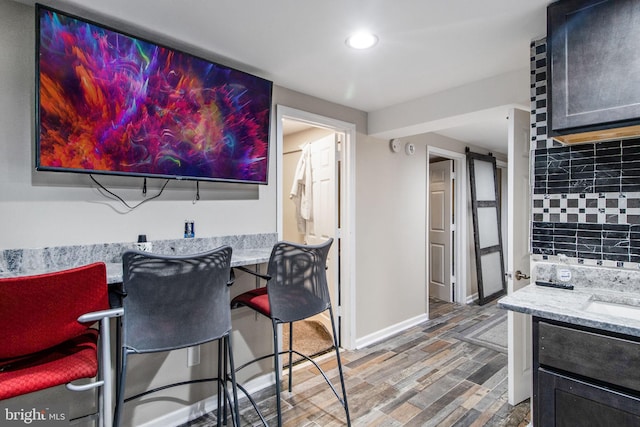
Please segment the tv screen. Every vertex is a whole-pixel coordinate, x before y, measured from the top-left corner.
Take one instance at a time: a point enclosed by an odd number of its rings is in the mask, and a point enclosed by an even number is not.
[[[270,81],[182,52],[129,35],[99,24],[49,8],[38,5],[37,13],[37,126],[36,169],[41,170],[254,183],[267,184],[268,150],[272,86]]]

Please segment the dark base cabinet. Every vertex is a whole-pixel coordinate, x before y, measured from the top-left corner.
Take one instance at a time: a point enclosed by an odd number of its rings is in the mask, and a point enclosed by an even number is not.
[[[547,320],[534,317],[533,326],[534,353],[533,396],[533,426],[538,427],[556,426],[561,427],[611,427],[640,426],[640,340],[636,337],[624,336]]]
[[[542,409],[538,414],[538,422],[533,425],[537,426],[575,427],[580,426],[640,426],[640,398],[576,379],[547,370],[539,367],[538,376],[539,393],[538,404]]]

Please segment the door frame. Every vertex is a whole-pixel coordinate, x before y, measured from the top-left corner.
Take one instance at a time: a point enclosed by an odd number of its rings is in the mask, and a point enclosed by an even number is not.
[[[426,257],[425,261],[426,277],[427,315],[429,316],[428,306],[429,288],[429,243],[429,222],[430,204],[429,200],[430,188],[430,174],[429,159],[433,156],[438,156],[454,161],[455,180],[454,209],[456,221],[455,226],[456,236],[454,240],[455,247],[453,253],[455,264],[454,273],[456,286],[454,294],[455,302],[459,304],[467,304],[467,278],[468,264],[466,252],[468,248],[467,189],[467,179],[466,158],[465,154],[427,145],[427,155],[426,160],[427,164],[426,183],[427,192],[426,197]]]
[[[521,202],[517,203],[516,193],[520,187],[516,167],[525,157],[516,152],[518,147],[527,153],[525,171],[528,178],[526,184],[529,193],[532,193],[531,166],[530,112],[522,108],[514,107],[509,110],[508,141],[509,146],[508,153],[509,166],[508,171],[509,190],[511,197],[509,204],[508,224],[509,232],[507,244],[509,257],[507,261],[507,284],[508,294],[513,293],[516,289],[514,278],[514,270],[523,269],[525,274],[530,275],[530,271],[526,271],[521,261],[526,259],[530,270],[531,257],[530,237],[531,215],[531,194],[527,195],[524,210]],[[531,357],[531,315],[509,311],[507,320],[508,326],[508,402],[514,406],[532,395],[531,389],[533,370],[533,365]],[[516,248],[523,247],[515,240],[519,237],[515,231],[517,214],[527,226],[523,236],[526,241],[526,250],[519,259],[514,258],[518,255]],[[518,288],[526,285],[529,279],[525,278],[523,283],[517,283]],[[523,116],[516,120],[517,115]]]
[[[277,227],[278,240],[282,240],[283,228],[283,211],[282,200],[283,182],[282,167],[283,145],[283,119],[288,119],[306,123],[310,125],[331,129],[335,132],[344,134],[345,138],[338,152],[340,159],[340,177],[337,196],[340,204],[339,214],[335,236],[340,246],[339,257],[340,270],[339,275],[340,294],[341,303],[339,307],[334,307],[334,315],[341,317],[341,347],[348,349],[355,348],[356,326],[355,317],[355,234],[355,156],[356,128],[355,124],[346,122],[278,104],[276,108],[276,137]]]

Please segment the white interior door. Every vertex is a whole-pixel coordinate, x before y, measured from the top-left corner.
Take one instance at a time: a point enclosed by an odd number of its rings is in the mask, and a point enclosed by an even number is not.
[[[508,179],[508,242],[507,271],[507,290],[508,294],[529,284],[530,268],[529,238],[531,210],[531,202],[529,172],[530,131],[529,112],[512,108],[509,115]],[[532,374],[531,319],[529,315],[508,311],[508,398],[510,404],[515,405],[530,397],[532,389]]]
[[[452,244],[451,240],[452,218],[452,189],[451,182],[453,163],[452,159],[429,164],[429,193],[429,205],[430,209],[429,216],[429,295],[444,301],[453,302],[453,296],[451,274]]]
[[[329,289],[334,310],[338,307],[337,289],[338,279],[338,250],[339,242],[336,235],[338,210],[337,208],[336,149],[336,134],[332,134],[310,143],[310,153],[312,169],[312,217],[307,223],[305,238],[307,244],[313,245],[321,243],[331,237],[335,239],[328,256],[327,265],[327,277]],[[320,318],[330,332],[331,328],[327,313]]]

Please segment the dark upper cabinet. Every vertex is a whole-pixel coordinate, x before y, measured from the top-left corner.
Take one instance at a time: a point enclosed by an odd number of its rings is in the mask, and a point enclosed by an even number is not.
[[[562,0],[547,6],[547,39],[548,49],[547,60],[549,108],[548,114],[550,135],[561,139],[565,135],[631,126],[640,124],[640,0]],[[632,132],[640,133],[637,126]]]

